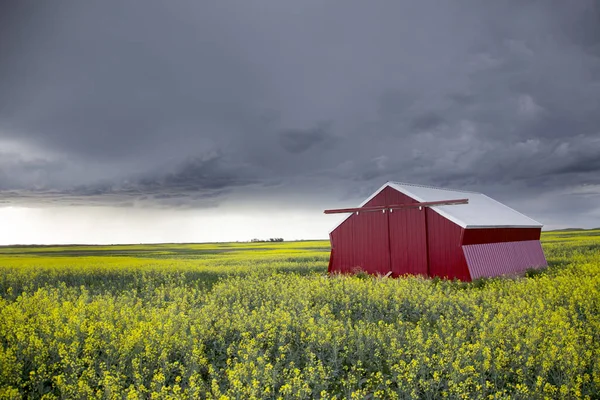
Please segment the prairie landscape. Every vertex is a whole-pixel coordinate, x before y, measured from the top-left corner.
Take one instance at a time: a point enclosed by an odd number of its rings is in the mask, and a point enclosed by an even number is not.
[[[0,1],[0,399],[600,399],[600,0],[413,1],[168,1],[162,0]]]
[[[470,283],[413,277],[389,279],[366,276],[327,276],[328,241],[266,243],[165,244],[159,245],[0,247],[0,398],[92,398],[125,399],[147,398],[196,399],[378,398],[383,399],[598,398],[600,391],[600,230],[545,232],[541,239],[550,267],[521,278],[494,278]]]

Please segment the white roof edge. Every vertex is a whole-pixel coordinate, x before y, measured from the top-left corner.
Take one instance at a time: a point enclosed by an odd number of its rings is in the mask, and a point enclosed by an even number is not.
[[[539,224],[539,227],[543,227],[544,225],[538,221],[535,220],[523,214],[516,210],[511,207],[509,207],[512,210],[517,213],[526,218],[527,218],[536,223],[536,228]],[[495,202],[503,206],[508,207],[504,204],[482,193],[482,195]]]
[[[411,185],[409,184],[405,184],[398,182],[388,182],[389,186],[402,193],[412,198],[413,198],[419,202],[424,202],[424,199],[407,190],[400,185]]]
[[[382,185],[379,189],[366,199],[358,206],[361,207],[362,207],[375,197],[382,191],[387,187],[388,187],[390,182],[386,182],[386,183]]]
[[[430,185],[416,184],[404,182],[394,181],[390,181],[386,182],[389,183],[399,185],[419,187],[440,190],[444,190],[448,191],[459,192],[477,194],[481,194],[481,192],[463,190],[461,189],[456,189],[443,187],[439,187]]]
[[[376,191],[360,204],[358,207],[362,207],[376,196],[387,187],[388,187],[390,182],[389,181],[384,184]],[[347,213],[346,217],[339,222],[329,231],[329,235],[335,230],[353,214],[354,213]]]
[[[468,225],[465,222],[449,214],[442,210],[441,210],[437,207],[430,207],[430,209],[431,209],[440,215],[463,228],[467,229]]]
[[[393,184],[393,188],[406,195],[420,202],[424,202],[424,199],[418,196],[406,189],[402,185],[416,186],[437,189],[441,189],[431,186],[410,184],[397,182],[388,182]],[[463,228],[466,228],[467,224],[463,221],[441,210],[437,207],[429,207],[433,210],[440,215],[455,223]],[[464,192],[467,193],[477,193],[475,192]],[[450,190],[449,188],[445,190]]]

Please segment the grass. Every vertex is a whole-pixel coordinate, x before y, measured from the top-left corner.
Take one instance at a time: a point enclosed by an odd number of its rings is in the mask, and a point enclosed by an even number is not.
[[[0,247],[0,398],[275,398],[600,398],[600,231],[545,232],[542,242],[551,267],[517,279],[488,279],[470,283],[416,278],[328,277],[325,273],[329,255],[329,242],[194,244],[175,245]]]

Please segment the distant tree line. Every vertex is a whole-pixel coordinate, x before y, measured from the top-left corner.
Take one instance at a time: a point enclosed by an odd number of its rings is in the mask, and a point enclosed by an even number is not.
[[[264,240],[254,238],[256,239],[252,239],[251,242],[282,242],[285,240],[282,238],[271,238]]]

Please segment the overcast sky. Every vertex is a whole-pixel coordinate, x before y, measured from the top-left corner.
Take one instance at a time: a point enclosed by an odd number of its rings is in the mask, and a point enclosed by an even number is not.
[[[321,214],[324,208],[356,205],[388,179],[484,192],[543,223],[549,228],[600,226],[600,2],[591,0],[437,1],[241,1],[144,0],[48,1],[9,0],[0,2],[0,244],[10,243],[191,241],[246,240],[256,237],[325,238],[338,219]]]

